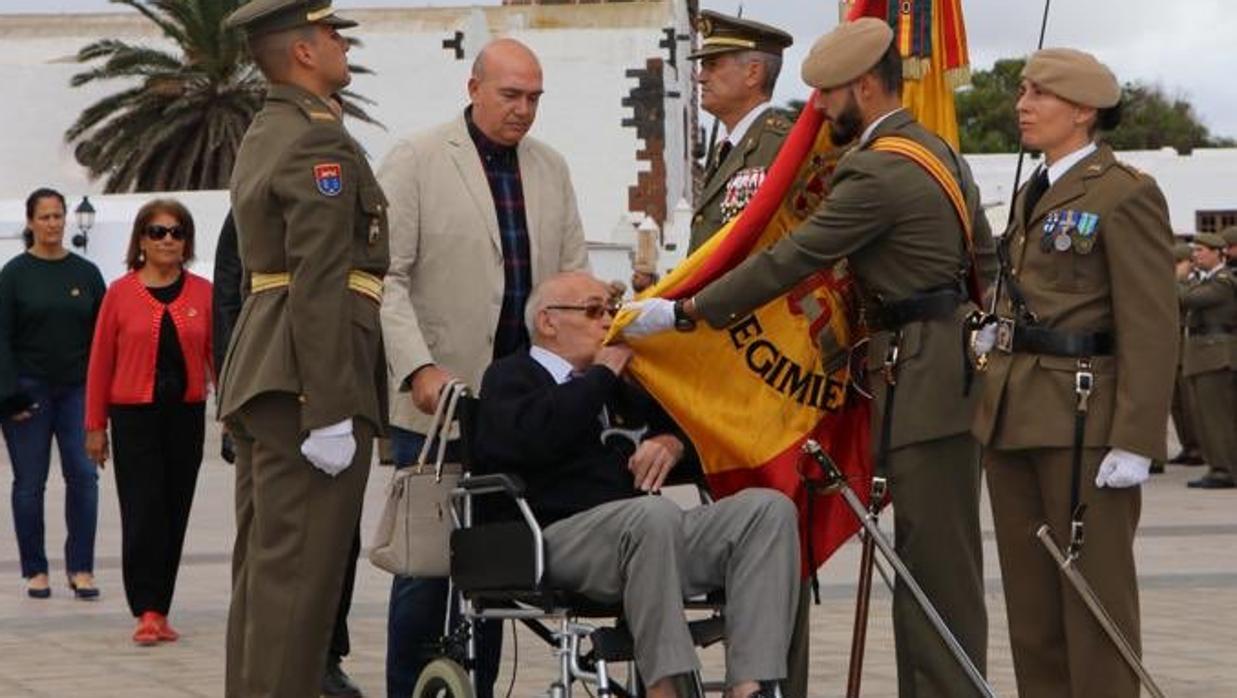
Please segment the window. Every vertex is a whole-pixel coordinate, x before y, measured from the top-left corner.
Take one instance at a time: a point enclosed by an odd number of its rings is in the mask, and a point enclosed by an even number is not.
[[[1237,210],[1200,210],[1196,212],[1196,232],[1218,232],[1228,227],[1237,225]]]

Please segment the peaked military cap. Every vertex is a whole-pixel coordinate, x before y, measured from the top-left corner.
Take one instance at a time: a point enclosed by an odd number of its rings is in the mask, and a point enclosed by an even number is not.
[[[1222,250],[1227,246],[1225,239],[1219,235],[1214,233],[1197,233],[1192,240],[1193,244],[1213,249]]]
[[[784,49],[793,44],[793,38],[789,33],[763,23],[730,16],[710,10],[704,10],[700,14],[697,26],[698,31],[702,38],[700,48],[688,56],[688,60],[697,60],[709,56],[738,51],[753,50],[780,56]]]
[[[224,28],[240,29],[250,36],[263,34],[316,24],[329,25],[340,29],[358,26],[356,22],[337,15],[329,0],[252,0],[237,8],[224,21]]]
[[[1237,226],[1229,226],[1218,233],[1225,241],[1229,245],[1237,245]]]
[[[1069,48],[1048,48],[1037,51],[1030,56],[1022,72],[1022,77],[1058,96],[1074,103],[1098,109],[1112,108],[1120,101],[1121,91],[1116,78],[1110,69],[1089,53]]]
[[[874,67],[888,50],[894,38],[893,29],[883,20],[871,17],[865,17],[849,22],[843,23],[816,41],[802,65],[802,79],[809,86],[821,89],[830,89],[852,82]]]

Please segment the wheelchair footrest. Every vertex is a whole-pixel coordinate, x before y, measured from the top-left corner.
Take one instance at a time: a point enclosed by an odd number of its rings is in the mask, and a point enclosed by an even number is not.
[[[590,635],[595,657],[610,662],[625,662],[634,660],[634,641],[629,631],[624,627],[606,627],[597,629]],[[698,647],[708,647],[724,639],[725,625],[724,618],[720,616],[712,616],[691,621],[687,624],[694,645]]]
[[[590,638],[596,658],[609,662],[627,662],[634,660],[634,642],[630,634],[625,628],[608,627],[598,629],[591,633]]]

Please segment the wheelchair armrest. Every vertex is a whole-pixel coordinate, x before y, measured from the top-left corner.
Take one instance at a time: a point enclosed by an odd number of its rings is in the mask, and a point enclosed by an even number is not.
[[[502,473],[470,476],[459,481],[457,486],[471,495],[475,495],[505,492],[514,499],[523,497],[526,487],[522,479],[517,475]]]

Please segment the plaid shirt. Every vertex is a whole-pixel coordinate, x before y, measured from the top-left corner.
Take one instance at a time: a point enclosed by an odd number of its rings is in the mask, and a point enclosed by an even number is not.
[[[493,357],[497,359],[527,348],[531,344],[523,316],[525,304],[532,290],[530,252],[523,193],[516,147],[498,144],[487,138],[473,122],[470,107],[464,112],[469,133],[478,151],[491,191],[496,211],[504,262],[504,297],[494,338]]]

